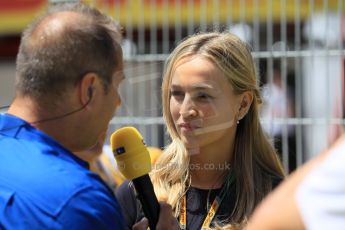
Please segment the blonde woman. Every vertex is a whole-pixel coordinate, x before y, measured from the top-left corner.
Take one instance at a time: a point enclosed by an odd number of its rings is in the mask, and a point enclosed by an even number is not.
[[[283,169],[274,149],[265,135],[259,121],[258,109],[262,101],[258,88],[255,68],[251,54],[246,44],[233,34],[227,33],[206,33],[192,36],[180,43],[172,53],[166,63],[162,88],[163,113],[172,142],[168,145],[158,161],[151,176],[158,199],[163,199],[172,205],[175,215],[179,222],[181,229],[202,229],[222,227],[240,227],[244,225],[256,206],[284,177]],[[140,206],[136,200],[132,188],[127,184],[118,190],[117,196],[122,207],[128,229],[142,217]]]

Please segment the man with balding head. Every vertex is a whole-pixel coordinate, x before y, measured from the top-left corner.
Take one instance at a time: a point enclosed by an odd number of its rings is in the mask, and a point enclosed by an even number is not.
[[[110,120],[121,102],[118,92],[118,87],[123,77],[123,62],[120,44],[121,35],[116,23],[96,10],[81,4],[69,4],[56,7],[28,27],[23,33],[17,59],[16,82],[16,95],[7,113],[0,115],[0,229],[122,229],[122,218],[118,204],[112,192],[101,180],[98,176],[89,170],[89,162],[98,156],[95,152],[82,151],[93,148],[106,132]]]
[[[113,193],[100,177],[89,170],[89,163],[98,157],[109,123],[121,101],[118,91],[119,84],[124,79],[122,50],[120,46],[121,34],[117,24],[110,18],[102,14],[97,10],[82,4],[64,4],[51,9],[42,17],[30,25],[23,33],[17,59],[16,82],[16,95],[7,113],[0,115],[0,229],[123,229],[123,224],[119,206]],[[178,227],[170,205],[161,202],[160,216],[156,229],[177,229]],[[136,230],[147,229],[149,223],[145,219],[135,225]]]

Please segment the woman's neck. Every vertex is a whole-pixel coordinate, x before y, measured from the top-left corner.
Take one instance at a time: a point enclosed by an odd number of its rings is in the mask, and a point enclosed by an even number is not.
[[[205,149],[200,149],[200,154],[192,155],[190,158],[189,168],[189,172],[191,177],[191,186],[199,188],[208,189],[212,189],[219,188],[223,185],[224,180],[230,169],[230,163],[232,159],[232,151],[228,150],[223,152],[219,151],[218,152],[212,151],[213,152],[208,151],[204,148]]]
[[[191,186],[196,188],[205,189],[217,189],[221,187],[222,187],[223,183],[228,171],[208,172],[210,171],[190,171],[191,179]]]

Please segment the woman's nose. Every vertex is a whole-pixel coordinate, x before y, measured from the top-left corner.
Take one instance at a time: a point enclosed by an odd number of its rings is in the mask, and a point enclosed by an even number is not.
[[[193,117],[197,116],[198,113],[195,105],[191,99],[187,97],[186,96],[183,102],[180,110],[180,114],[181,116],[186,118],[189,117]]]

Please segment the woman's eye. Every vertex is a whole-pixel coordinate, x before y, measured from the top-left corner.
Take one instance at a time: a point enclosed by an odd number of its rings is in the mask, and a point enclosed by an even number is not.
[[[213,98],[212,96],[206,93],[201,93],[201,92],[197,94],[197,98],[200,99],[209,100]]]
[[[184,95],[185,94],[181,91],[174,90],[170,92],[171,96],[176,97],[180,97]]]

